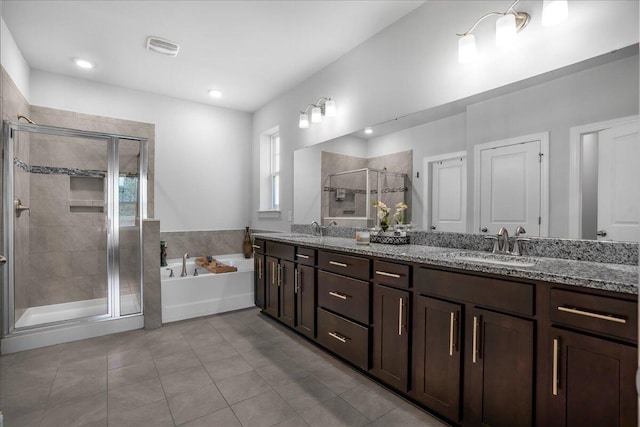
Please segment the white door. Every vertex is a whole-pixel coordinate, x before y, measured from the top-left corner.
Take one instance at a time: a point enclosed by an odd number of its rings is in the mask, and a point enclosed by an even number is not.
[[[542,149],[540,139],[526,142],[480,150],[480,231],[495,235],[501,227],[505,227],[511,234],[518,225],[524,227],[528,236],[541,236],[541,157]]]
[[[637,187],[640,183],[640,168],[638,164],[640,157],[640,140],[638,130],[638,120],[634,122],[608,129],[600,133],[598,161],[598,240],[640,241],[640,192]]]
[[[467,177],[466,157],[457,158],[432,163],[432,197],[431,206],[432,212],[431,225],[431,229],[436,231],[457,232],[466,233]]]

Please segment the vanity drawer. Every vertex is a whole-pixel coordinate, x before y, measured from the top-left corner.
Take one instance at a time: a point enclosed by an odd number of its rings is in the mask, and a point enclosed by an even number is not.
[[[318,267],[321,269],[365,280],[370,280],[370,259],[364,258],[320,251],[318,252]]]
[[[265,254],[265,241],[261,239],[255,238],[253,244],[252,243],[253,250],[254,252],[260,254]]]
[[[369,324],[369,307],[370,283],[319,270],[318,273],[318,305],[357,321],[365,324]]]
[[[607,335],[621,338],[637,342],[638,331],[637,318],[637,306],[636,302],[558,289],[551,289],[550,299],[551,303],[550,310],[550,317],[552,322]]]
[[[399,288],[408,289],[410,286],[410,266],[389,262],[374,260],[373,276],[375,282]]]
[[[415,274],[414,285],[419,291],[435,296],[469,302],[488,308],[493,308],[513,313],[517,313],[530,316],[534,315],[534,285],[506,280],[488,278],[424,268],[418,268]]]
[[[368,370],[368,359],[369,329],[336,315],[322,309],[318,307],[317,312],[318,335],[317,339],[319,343],[328,349],[358,366],[364,370]]]
[[[313,249],[300,247],[296,247],[296,261],[300,264],[306,265],[313,266],[315,265],[316,257],[316,251]]]
[[[270,256],[278,258],[287,260],[294,261],[295,247],[290,245],[269,241],[266,245],[266,254]]]

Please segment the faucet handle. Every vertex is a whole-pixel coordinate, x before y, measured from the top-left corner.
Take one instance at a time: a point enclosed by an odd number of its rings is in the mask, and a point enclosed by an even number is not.
[[[490,235],[488,236],[484,236],[484,239],[487,240],[494,240],[494,244],[492,249],[492,253],[494,254],[498,252],[499,252],[499,236],[497,235]]]
[[[515,231],[515,232],[514,236],[517,237],[522,234],[526,234],[526,230],[521,226],[518,226]]]

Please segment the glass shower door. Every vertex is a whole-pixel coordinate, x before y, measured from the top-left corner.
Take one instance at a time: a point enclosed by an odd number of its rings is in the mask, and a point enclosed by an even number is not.
[[[7,209],[13,223],[13,248],[12,267],[13,283],[14,327],[19,329],[89,317],[110,315],[108,272],[108,212],[107,208],[108,154],[113,142],[106,138],[86,138],[69,135],[19,131],[14,131],[11,145],[13,162],[13,209]]]

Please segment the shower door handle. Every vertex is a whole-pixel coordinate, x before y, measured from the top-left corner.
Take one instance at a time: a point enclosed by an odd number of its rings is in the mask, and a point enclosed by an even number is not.
[[[24,210],[25,212],[25,210],[29,212],[29,216],[31,216],[31,212],[29,207],[22,205],[21,199],[15,199],[14,201],[15,211],[16,217],[20,217],[20,216]]]
[[[7,258],[5,256],[1,255],[0,256],[0,266],[4,265],[7,261]]]

